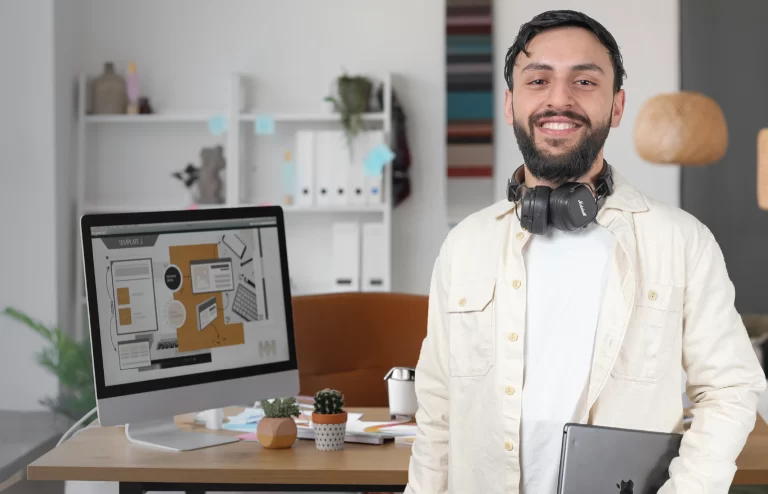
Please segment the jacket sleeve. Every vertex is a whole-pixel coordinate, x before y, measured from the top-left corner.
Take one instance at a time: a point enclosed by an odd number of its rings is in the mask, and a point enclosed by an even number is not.
[[[445,304],[448,275],[447,240],[442,247],[433,269],[429,295],[427,333],[423,341],[415,375],[415,385],[418,407],[416,415],[417,431],[410,460],[408,478],[405,494],[439,494],[448,492],[448,457],[449,447],[448,414],[449,410],[448,375],[448,330],[445,312]]]
[[[727,493],[736,471],[735,462],[755,424],[758,398],[766,386],[766,379],[741,318],[734,306],[735,290],[727,272],[725,262],[720,248],[710,231],[704,226],[701,252],[689,275],[685,289],[682,352],[683,366],[687,374],[686,391],[693,404],[692,410],[693,419],[689,430],[684,433],[678,457],[670,463],[670,478],[658,493],[663,494],[699,493],[704,494]]]

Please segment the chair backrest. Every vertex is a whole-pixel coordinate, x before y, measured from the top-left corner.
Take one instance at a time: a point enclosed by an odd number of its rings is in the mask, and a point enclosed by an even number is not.
[[[428,296],[383,292],[348,292],[293,297],[292,304],[297,355],[302,395],[312,396],[322,388],[339,389],[345,395],[345,405],[355,407],[388,407],[387,384],[384,378],[389,369],[396,366],[415,367],[420,353],[422,341],[426,335],[428,304]]]

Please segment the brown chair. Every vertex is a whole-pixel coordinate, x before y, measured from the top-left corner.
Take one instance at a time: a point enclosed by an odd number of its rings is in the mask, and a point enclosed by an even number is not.
[[[337,389],[344,394],[346,407],[388,407],[387,385],[384,376],[394,366],[415,367],[420,353],[422,341],[426,335],[428,296],[384,292],[380,293],[348,292],[293,297],[292,304],[301,395],[311,396],[323,388]]]

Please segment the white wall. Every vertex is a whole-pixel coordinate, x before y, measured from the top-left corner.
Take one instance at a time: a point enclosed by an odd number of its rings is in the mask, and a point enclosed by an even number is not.
[[[521,2],[509,0],[494,0],[494,47],[495,93],[496,109],[494,128],[496,193],[499,199],[504,197],[507,179],[522,161],[512,128],[505,123],[503,110],[505,83],[503,75],[504,58],[521,25],[540,13],[552,9],[570,9],[582,11],[604,25],[615,37],[622,53],[627,77],[625,81],[626,106],[621,125],[611,131],[605,146],[605,158],[626,178],[647,195],[674,205],[679,205],[679,167],[649,164],[640,158],[635,151],[632,133],[634,121],[642,104],[649,98],[659,93],[679,91],[679,2],[667,0],[649,0],[645,2],[617,2],[613,0],[541,0],[534,2]]]
[[[3,69],[0,86],[0,147],[2,151],[0,190],[0,229],[3,233],[0,245],[0,308],[11,306],[24,310],[33,317],[51,324],[57,323],[57,291],[56,256],[58,248],[56,233],[56,146],[54,100],[54,28],[54,13],[53,0],[17,0],[0,2],[0,65]],[[2,317],[0,321],[0,375],[0,409],[39,410],[38,398],[56,393],[56,380],[36,363],[34,355],[44,344],[30,329]]]
[[[323,97],[328,94],[332,80],[343,71],[370,73],[388,71],[394,74],[393,85],[407,112],[412,161],[412,196],[393,213],[393,290],[427,293],[433,262],[446,231],[445,194],[445,1],[382,0],[361,2],[357,0],[294,0],[286,3],[269,0],[175,0],[157,1],[88,0],[84,29],[85,70],[93,76],[101,72],[104,61],[113,61],[122,72],[130,60],[136,61],[143,92],[149,95],[155,109],[169,111],[217,110],[228,106],[229,77],[233,70],[257,74],[254,103],[262,109],[280,111],[317,112],[324,108]],[[99,128],[99,162],[114,161],[125,149],[124,174],[151,173],[154,190],[161,186],[172,199],[183,201],[187,192],[168,174],[197,159],[199,147],[224,140],[210,136],[203,125],[183,127],[156,126],[138,129]],[[126,181],[97,171],[89,174],[90,191],[98,184],[98,196],[127,195]],[[274,161],[268,155],[254,153],[258,166],[270,166]]]

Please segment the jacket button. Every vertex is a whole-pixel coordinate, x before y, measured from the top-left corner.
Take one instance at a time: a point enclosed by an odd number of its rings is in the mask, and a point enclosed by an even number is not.
[[[466,304],[466,300],[465,298],[461,298],[458,303],[460,307],[464,307]]]
[[[513,332],[508,334],[508,339],[513,342],[518,340],[518,334]]]
[[[648,293],[648,298],[652,301],[653,301],[657,300],[658,296],[657,292],[654,290],[650,290]]]
[[[516,289],[518,289],[521,285],[521,284],[520,280],[514,280],[512,284],[512,286]]]
[[[513,445],[511,441],[506,441],[505,444],[505,449],[508,451],[512,451],[513,449]]]
[[[524,238],[525,234],[522,232],[518,232],[516,235],[516,239],[521,240]]]
[[[511,386],[507,386],[505,389],[506,394],[509,395],[513,395],[515,392],[515,388]]]

